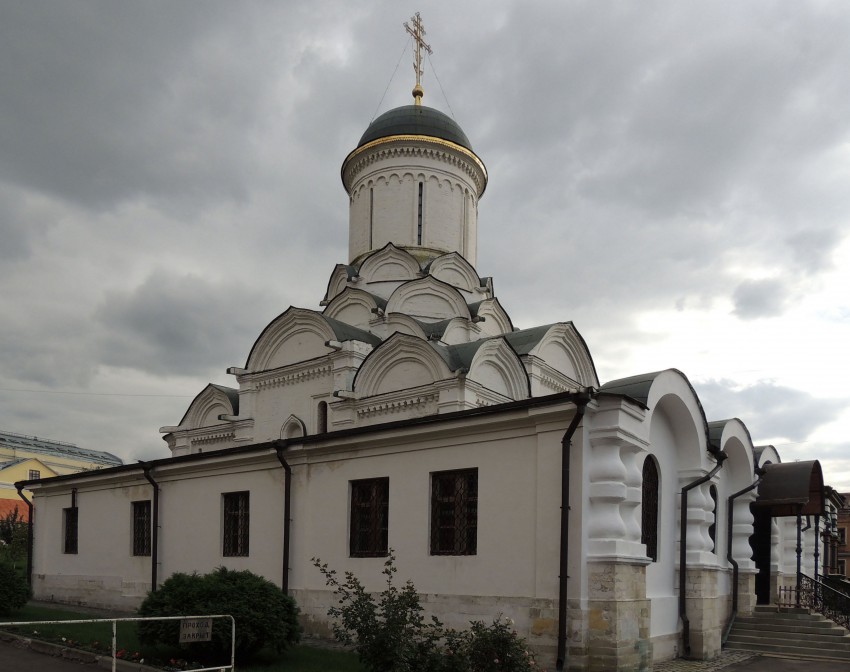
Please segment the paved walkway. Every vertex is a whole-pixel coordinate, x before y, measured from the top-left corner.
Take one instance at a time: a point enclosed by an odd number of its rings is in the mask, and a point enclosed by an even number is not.
[[[714,672],[718,671],[729,672],[850,672],[850,662],[782,657],[743,651],[724,651],[719,657],[711,661],[697,661],[677,660],[656,664],[653,668],[653,672]]]

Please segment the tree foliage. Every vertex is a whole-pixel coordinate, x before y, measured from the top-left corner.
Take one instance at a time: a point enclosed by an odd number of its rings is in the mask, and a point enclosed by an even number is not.
[[[330,608],[327,613],[334,619],[333,629],[335,637],[342,643],[353,647],[369,672],[529,672],[537,669],[536,662],[526,643],[516,632],[511,621],[500,616],[489,625],[479,621],[471,622],[469,630],[459,631],[447,628],[433,615],[427,620],[413,583],[409,579],[400,589],[394,584],[394,576],[397,572],[394,553],[391,548],[384,566],[385,588],[376,595],[368,592],[353,572],[345,572],[343,578],[316,558],[312,560],[338,598],[338,605]]]
[[[243,660],[268,645],[279,652],[300,639],[300,626],[298,622],[298,609],[294,600],[271,582],[249,571],[236,571],[220,567],[207,575],[176,573],[164,582],[158,591],[149,593],[139,609],[139,616],[233,615],[236,622],[236,657]],[[142,643],[163,645],[181,649],[189,658],[217,663],[228,659],[231,647],[231,624],[229,619],[213,619],[212,642],[179,644],[179,621],[161,621],[139,622],[139,638]]]
[[[26,579],[10,561],[0,558],[0,616],[7,616],[21,609],[31,597],[31,590]]]

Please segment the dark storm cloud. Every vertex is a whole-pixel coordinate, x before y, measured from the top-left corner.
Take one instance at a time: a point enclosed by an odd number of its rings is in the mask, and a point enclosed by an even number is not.
[[[731,380],[716,379],[693,383],[710,421],[734,417],[741,419],[748,428],[755,442],[772,437],[782,437],[791,442],[803,442],[818,428],[836,420],[847,406],[848,399],[826,399],[817,397],[807,391],[787,387],[768,382],[761,382],[740,388]]]
[[[0,179],[93,207],[105,207],[140,194],[158,199],[243,198],[251,166],[237,149],[252,121],[262,93],[262,72],[239,58],[240,46],[248,42],[238,11],[227,3],[74,3],[15,2],[4,5],[0,36]]]
[[[784,306],[788,298],[788,289],[783,281],[774,279],[764,279],[760,280],[746,280],[740,283],[733,293],[734,308],[733,312],[742,319],[747,320],[768,317],[775,317],[782,314]]]
[[[128,368],[159,375],[209,375],[223,371],[227,366],[241,364],[253,341],[263,328],[262,317],[270,314],[267,297],[261,292],[223,281],[212,283],[200,278],[159,271],[131,292],[110,292],[96,311],[96,319],[104,332],[99,344],[99,360],[106,365]]]

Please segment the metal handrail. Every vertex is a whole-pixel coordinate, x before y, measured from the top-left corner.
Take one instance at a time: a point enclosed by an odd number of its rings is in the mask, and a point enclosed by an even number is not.
[[[231,618],[231,663],[218,665],[211,667],[194,669],[193,672],[210,672],[223,671],[229,668],[231,672],[235,672],[235,618],[230,615],[199,615],[193,616],[145,617],[132,617],[97,619],[34,621],[0,622],[0,629],[9,626],[54,625],[80,624],[112,622],[112,672],[116,672],[117,664],[117,622],[123,622],[154,621],[169,620],[200,619]]]
[[[802,606],[809,608],[823,615],[827,618],[849,630],[850,628],[850,597],[822,582],[800,573],[800,599]]]

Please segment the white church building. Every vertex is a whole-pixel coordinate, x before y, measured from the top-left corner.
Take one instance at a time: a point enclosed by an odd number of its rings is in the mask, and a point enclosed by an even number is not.
[[[779,585],[797,580],[796,514],[823,513],[823,481],[818,462],[783,464],[774,448],[755,448],[743,421],[707,419],[696,392],[682,372],[672,369],[601,382],[584,338],[568,320],[517,330],[495,293],[494,282],[477,271],[478,202],[486,190],[489,173],[464,132],[448,115],[423,105],[418,84],[413,104],[393,109],[374,120],[342,163],[342,180],[349,202],[349,259],[333,268],[319,309],[289,307],[262,331],[241,366],[231,366],[232,387],[211,384],[199,392],[177,424],[161,428],[170,455],[159,460],[25,482],[34,514],[31,579],[37,599],[131,609],[174,572],[207,572],[218,566],[252,570],[281,585],[298,602],[307,634],[330,636],[327,608],[335,602],[311,558],[351,571],[379,591],[384,558],[394,549],[400,577],[412,579],[427,609],[455,628],[504,614],[542,655],[541,663],[561,669],[649,670],[653,662],[681,656],[714,658],[731,618],[775,597]],[[814,573],[816,534],[810,529],[803,537],[803,569]]]

